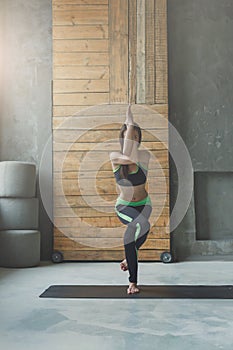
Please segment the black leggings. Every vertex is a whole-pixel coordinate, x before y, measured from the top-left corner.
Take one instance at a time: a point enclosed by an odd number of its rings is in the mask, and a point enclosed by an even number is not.
[[[121,222],[127,226],[124,236],[124,244],[125,252],[129,273],[129,281],[133,283],[137,283],[138,259],[138,250],[145,241],[149,232],[150,224],[148,220],[151,213],[152,209],[150,205],[136,206],[126,206],[120,204],[116,206],[116,212]]]

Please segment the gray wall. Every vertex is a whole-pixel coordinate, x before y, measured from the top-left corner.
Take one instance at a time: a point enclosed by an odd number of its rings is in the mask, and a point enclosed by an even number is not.
[[[37,173],[38,175],[40,161],[44,146],[51,133],[51,108],[52,50],[51,25],[52,27],[51,15],[51,0],[0,0],[1,23],[0,23],[2,40],[1,43],[1,64],[2,68],[1,85],[0,128],[0,160],[18,160],[34,162],[37,166]],[[40,200],[40,229],[42,237],[41,255],[43,260],[49,257],[52,244],[52,227]],[[48,182],[48,188],[52,191],[51,185],[52,161],[48,165],[47,173],[44,176]],[[40,197],[39,189],[37,185],[37,195]]]
[[[222,172],[233,171],[233,139],[232,135],[233,127],[233,100],[232,96],[233,82],[233,0],[168,0],[168,36],[169,58],[169,92],[170,120],[180,133],[190,153],[192,161],[194,172],[199,171]],[[231,239],[215,241],[196,241],[195,232],[195,210],[193,198],[186,216],[174,232],[173,237],[173,246],[179,260],[189,255],[202,254],[233,254],[233,227]],[[171,204],[174,205],[178,186],[175,165],[171,159]],[[231,215],[232,207],[226,206],[222,219],[223,221]],[[229,193],[233,191],[232,180],[227,183]]]
[[[168,0],[169,83],[170,120],[180,133],[189,151],[193,164],[194,171],[233,171],[232,137],[233,119],[233,103],[232,99],[233,83],[233,34],[233,0]],[[51,0],[1,0],[0,4],[2,45],[1,65],[3,69],[1,77],[0,140],[0,160],[15,160],[34,161],[38,168],[44,147],[51,133],[51,73],[52,69],[51,38],[52,17],[51,12]],[[233,245],[231,240],[215,242],[205,241],[196,242],[195,233],[195,211],[193,198],[186,215],[173,234],[173,247],[179,260],[194,254],[223,254],[233,252]],[[42,259],[48,259],[52,248],[52,227],[41,202],[40,217],[40,228],[42,235]],[[174,205],[178,186],[175,166],[171,158],[171,209]],[[42,177],[46,180],[52,206],[52,159]],[[50,147],[49,158],[53,154]]]

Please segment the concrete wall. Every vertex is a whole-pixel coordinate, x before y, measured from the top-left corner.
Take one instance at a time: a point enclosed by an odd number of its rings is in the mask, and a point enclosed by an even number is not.
[[[233,171],[233,140],[232,136],[233,124],[233,101],[232,97],[233,85],[233,47],[232,43],[233,23],[233,0],[168,0],[169,83],[170,120],[180,133],[190,153],[194,171]],[[1,19],[0,26],[3,37],[1,44],[1,63],[3,70],[1,78],[0,139],[0,160],[17,160],[34,161],[38,168],[44,147],[51,133],[51,81],[52,77],[51,32],[52,17],[51,12],[51,0],[1,0]],[[232,240],[209,242],[211,241],[196,241],[195,232],[195,211],[193,198],[185,217],[173,234],[173,247],[178,258],[182,259],[193,254],[222,254],[233,252]],[[49,259],[52,247],[52,227],[41,202],[40,217],[40,228],[42,235],[42,259]],[[178,186],[175,166],[171,158],[171,209],[174,205]],[[52,159],[42,177],[46,182],[52,207]],[[50,160],[52,153],[50,145],[48,157]]]
[[[2,40],[0,44],[2,73],[1,78],[0,136],[0,160],[18,160],[35,162],[38,170],[43,149],[51,133],[51,101],[52,55],[51,20],[52,16],[51,11],[51,0],[0,0],[1,23],[0,23]],[[46,260],[49,257],[52,245],[52,229],[51,224],[44,210],[42,203],[40,201],[40,228],[42,236],[41,257]],[[52,161],[48,165],[47,173],[43,176],[48,183],[48,190],[51,191],[51,200],[52,198],[52,187],[50,186],[52,177]],[[37,195],[40,197],[39,189],[37,185]],[[51,159],[52,150],[49,155]]]
[[[233,24],[233,0],[168,0],[168,28],[169,58],[169,90],[170,120],[180,133],[190,153],[194,171],[219,171],[224,172],[233,171],[233,139],[232,135],[233,127],[233,100],[232,96],[233,86],[233,46],[232,42]],[[186,216],[174,232],[173,246],[177,255],[180,259],[190,255],[199,254],[233,254],[233,228],[231,239],[215,241],[202,241],[196,242],[195,231],[195,210],[193,198]],[[171,159],[171,201],[174,206],[178,185],[175,166]],[[226,205],[222,220],[231,215],[232,208]],[[233,189],[228,180],[228,191],[232,193]]]

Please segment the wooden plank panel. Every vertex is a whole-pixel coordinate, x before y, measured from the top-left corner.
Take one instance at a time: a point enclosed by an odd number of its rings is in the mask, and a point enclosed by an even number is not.
[[[75,66],[79,65],[84,66],[92,66],[90,65],[98,66],[109,65],[109,58],[108,53],[86,53],[80,52],[78,53],[54,53],[53,58],[53,62],[54,66]]]
[[[95,233],[92,237],[88,231],[85,237],[85,231],[80,237],[77,232],[76,235],[71,237],[68,235],[66,236],[63,234],[58,235],[54,232],[54,237],[57,243],[60,244],[60,250],[64,249],[69,248],[65,246],[66,242],[69,244],[68,241],[78,242],[81,246],[86,245],[85,250],[87,250],[91,246],[96,248],[101,246],[102,241],[106,243],[101,247],[110,248],[112,242],[112,249],[115,250],[114,247],[118,246],[118,250],[122,249],[123,243],[123,239],[125,230],[125,226],[124,229],[119,233],[120,230],[117,230],[118,234],[116,237],[109,235],[110,234],[96,237]],[[166,237],[162,237],[160,233],[157,234],[149,233],[147,237],[148,243],[147,245],[143,245],[143,249],[165,249],[169,250],[170,246],[170,236],[168,233]],[[92,242],[97,244],[91,244]],[[155,244],[155,240],[157,241]],[[85,245],[85,241],[87,241],[86,243]],[[157,228],[160,229],[162,228]]]
[[[96,144],[93,142],[76,142],[72,144],[72,151],[89,151],[95,148]],[[163,150],[167,149],[166,145],[161,142],[147,142],[143,141],[142,146],[146,148],[146,149],[150,151],[155,150]],[[58,143],[54,142],[53,146],[53,150],[58,152],[63,151],[65,151],[70,148],[70,145],[66,143]],[[106,150],[106,147],[109,147],[110,150],[112,148],[109,145],[110,143],[106,145],[103,142],[103,146],[102,151]],[[101,143],[98,148],[99,149],[101,150]],[[56,119],[54,121],[56,124]],[[57,128],[59,125],[58,123]]]
[[[112,215],[108,212],[106,212],[106,207],[104,208],[99,208],[99,211],[96,210],[90,207],[82,207],[78,208],[72,207],[67,207],[59,208],[55,207],[54,210],[54,216],[57,218],[68,218],[72,217],[89,218],[100,218],[98,217],[104,218],[104,217],[108,218],[111,216],[114,216],[114,205],[111,205],[113,206],[108,208],[112,210]],[[72,211],[69,209],[72,208]]]
[[[60,79],[62,80],[54,80],[53,83],[53,94],[64,93],[86,92],[108,92],[109,90],[109,82],[107,79],[95,80],[64,80]],[[53,126],[58,127],[60,123],[64,122],[66,120],[63,118],[58,118],[54,117],[53,120]]]
[[[82,130],[82,137],[78,134],[77,130],[64,130],[58,129],[54,135],[54,142],[63,142],[67,143],[74,142],[86,142],[88,136],[90,142],[97,142],[95,143],[103,142],[114,139],[118,139],[119,131],[109,129],[105,129],[103,134],[103,130],[99,131],[100,130],[92,131],[86,131],[84,134]],[[168,137],[168,130],[166,129],[157,129],[153,131],[153,135],[149,132],[144,131],[143,134],[143,140],[146,141],[159,141],[166,142],[167,145]],[[157,137],[155,137],[155,131]]]
[[[76,251],[78,254],[78,251],[94,251],[97,249],[106,248],[113,251],[122,250],[123,247],[121,243],[122,243],[120,238],[106,239],[104,242],[104,239],[94,238],[82,238],[81,241],[82,242],[87,245],[80,244],[79,242],[67,239],[62,239],[56,240],[56,250],[62,251],[65,250]],[[111,240],[107,243],[106,240]],[[112,245],[113,247],[110,246]]]
[[[107,66],[64,66],[66,67],[59,66],[55,66],[53,71],[53,75],[54,79],[105,79],[109,79],[109,67]]]
[[[65,207],[56,207],[55,205],[54,212],[54,216],[57,217],[71,217],[70,210],[71,207],[72,209],[72,213],[73,217],[91,218],[98,217],[109,217],[110,215],[109,210],[112,210],[112,213],[115,213],[114,208],[115,203],[114,205],[110,205],[107,207],[99,207],[98,210],[95,209],[88,206],[78,208],[69,206]],[[158,216],[161,212],[161,215],[166,216],[164,215],[169,215],[169,207],[163,207],[165,208],[158,207],[154,207],[153,210],[154,215]],[[90,193],[86,193],[84,194],[91,195],[91,193]],[[109,209],[108,211],[105,209]],[[162,213],[161,211],[162,208]]]
[[[55,76],[53,90],[54,102],[60,105],[53,105],[53,127],[61,130],[54,129],[54,185],[60,195],[61,177],[66,197],[54,195],[54,213],[55,225],[74,235],[84,236],[88,245],[88,239],[103,237],[102,243],[111,244],[111,229],[117,227],[117,237],[122,238],[126,227],[121,224],[114,211],[114,205],[117,195],[115,181],[108,156],[105,152],[115,147],[114,143],[105,143],[110,138],[118,138],[119,124],[111,122],[111,106],[104,106],[98,110],[96,104],[103,103],[96,96],[107,96],[109,92],[109,76],[115,84],[113,92],[114,102],[128,103],[128,88],[131,102],[135,102],[136,86],[136,30],[137,25],[136,10],[138,4],[133,0],[53,0],[53,7],[55,18],[53,29],[54,71]],[[118,248],[104,249],[96,247],[89,248],[71,240],[64,240],[64,235],[54,226],[55,248],[64,249],[64,258],[78,260],[111,260],[122,259],[124,255],[124,250],[120,239]],[[165,250],[169,250],[170,236],[166,231],[166,226],[169,221],[169,193],[165,194],[166,203],[160,216],[152,226],[146,243],[139,253],[139,258],[154,261],[160,260],[160,254]],[[151,126],[143,132],[143,145],[154,152],[164,171],[167,184],[169,184],[169,171],[168,152],[164,144],[156,138],[168,141],[168,124],[154,122],[153,118],[146,113],[139,111],[135,119],[140,122],[144,117]],[[154,0],[139,0],[145,9],[145,31],[143,39],[145,43],[144,53],[146,62],[152,62],[144,67],[145,73],[145,100],[148,104],[153,103],[154,96],[152,78],[153,53],[149,43],[153,40],[152,21]],[[164,203],[164,193],[158,193],[158,187],[162,186],[161,170],[153,163],[150,168],[148,181],[152,178],[157,181],[150,194],[153,198],[154,207],[153,211],[159,214]],[[104,143],[102,147],[95,160],[90,159],[87,163],[87,170],[79,172],[79,179],[83,179],[80,188],[90,192],[88,206],[82,195],[76,195],[77,188],[81,194],[80,189],[77,185],[77,172],[86,154],[97,143]],[[111,124],[96,127],[95,131],[82,131],[91,127],[90,123],[83,122],[86,116],[92,116],[93,126],[98,125],[98,116],[106,116]],[[90,188],[90,182],[96,169],[96,159],[102,164],[96,180],[97,190],[100,196],[94,195]],[[166,101],[162,104],[159,99],[157,106],[153,106],[159,113],[168,119],[168,106]],[[110,33],[114,29],[114,39],[117,43],[116,47],[109,46],[108,37],[108,3],[110,18]],[[122,103],[122,107],[116,109],[113,114],[122,117],[125,113],[125,107]],[[62,170],[62,158],[73,140],[79,141],[73,144],[65,159],[64,168]],[[80,228],[80,220],[77,216],[82,216],[81,220],[89,229],[84,233]],[[103,212],[97,200],[102,197],[106,202],[101,201]],[[73,211],[74,217],[70,217],[69,207]],[[76,118],[64,119],[71,115],[76,115]],[[92,203],[98,210],[88,207]],[[112,207],[112,214],[105,211]],[[128,44],[131,51],[128,58]],[[124,54],[120,52],[119,47],[123,48]],[[120,69],[121,77],[116,76]],[[84,108],[84,106],[93,106],[93,108]],[[109,59],[109,52],[114,54]],[[85,73],[80,72],[79,68],[83,69]],[[128,39],[131,34],[134,39]],[[133,16],[130,12],[134,8]],[[134,51],[134,57],[130,56]],[[114,64],[118,59],[118,65]],[[158,78],[157,84],[161,84]],[[155,46],[158,41],[154,40]]]
[[[82,194],[76,190],[74,194],[67,191],[63,194],[61,188],[58,188],[54,196],[54,207],[60,209],[59,213],[62,212],[62,208],[71,208],[80,209],[81,214],[87,207],[86,199],[88,201],[88,205],[93,206],[93,208],[103,208],[103,210],[109,209],[114,210],[114,206],[118,195],[117,191],[112,190],[110,193],[102,192],[104,193],[97,193],[94,191],[82,191]],[[167,213],[169,213],[168,208],[168,203],[169,193],[161,192],[161,193],[157,190],[153,189],[151,190],[149,189],[150,196],[152,201],[153,207],[155,210],[160,212],[163,207],[167,208]],[[89,211],[81,217],[89,217]],[[64,212],[66,213],[69,211],[67,210]],[[63,204],[63,206],[60,205]]]
[[[54,217],[55,226],[59,227],[61,230],[65,230],[65,232],[70,231],[71,228],[75,228],[77,232],[82,231],[88,231],[92,230],[96,231],[97,236],[99,234],[99,230],[108,230],[110,235],[112,233],[112,229],[115,228],[124,230],[124,228],[116,215],[113,216],[105,217],[100,216],[95,218],[82,218],[74,217],[66,218]],[[157,227],[161,227],[165,228],[169,223],[169,217],[160,215],[158,218],[156,218],[152,224]],[[79,226],[82,225],[82,228]],[[84,224],[84,229],[83,227]]]
[[[72,151],[66,152],[60,151],[62,152],[54,152],[54,153],[56,157],[61,159],[73,161],[74,163],[79,162],[81,162],[84,158],[85,156],[85,164],[95,164],[99,167],[92,170],[90,166],[90,170],[95,171],[98,169],[103,171],[104,170],[112,170],[111,165],[111,163],[109,157],[109,152],[93,151],[94,152],[76,151]],[[167,159],[168,159],[168,152],[165,150],[151,150],[151,155],[156,157],[156,161],[161,161]],[[154,159],[153,160],[152,156],[149,165],[149,169],[157,169]],[[83,172],[84,170],[85,169],[80,170]]]
[[[72,195],[68,196],[67,194],[64,198],[64,196],[54,195],[54,207],[59,208],[67,207],[67,205],[68,205],[75,208],[84,207],[88,204],[94,206],[99,206],[100,200],[100,199],[106,202],[101,201],[101,203],[102,207],[105,202],[105,206],[107,207],[116,201],[118,195],[116,194],[112,194],[106,193],[108,194],[104,194],[100,197],[96,195],[92,194],[88,197],[85,193],[85,200],[82,195]],[[150,193],[150,195],[152,202],[154,202],[156,207],[161,207],[160,202],[161,204],[164,200],[165,197],[165,202],[164,204],[167,208],[169,205],[169,195],[153,194]]]
[[[97,9],[93,10],[85,9],[78,10],[74,9],[76,10],[66,11],[58,11],[54,10],[53,13],[53,23],[55,26],[62,25],[69,25],[74,26],[72,25],[98,24],[100,25],[109,23],[108,22],[108,9],[103,9],[99,10]]]
[[[53,150],[56,151],[65,151],[69,149],[73,151],[89,151],[93,149],[96,145],[94,142],[86,142],[80,143],[82,142],[75,142],[77,143],[73,143],[71,149],[69,144],[63,143],[54,143],[53,146]],[[164,143],[159,142],[143,142],[142,145],[144,147],[148,150],[164,150],[168,148],[163,144]],[[99,145],[98,150],[106,150],[108,146],[109,151],[116,150],[115,143],[111,146],[111,145],[110,141],[109,143],[104,143]],[[53,126],[59,127],[59,123]],[[56,118],[54,118],[54,123],[56,124]],[[62,118],[58,118],[59,120]],[[156,173],[155,171],[155,175],[156,177]]]
[[[145,85],[145,66],[146,62],[145,61],[145,33],[146,25],[145,18],[146,20],[145,12],[146,14],[145,2],[148,0],[138,0],[137,3],[137,95],[136,97],[137,103],[145,103],[146,86]]]
[[[99,205],[100,199],[104,201],[106,207],[108,207],[110,203],[111,202],[116,201],[117,195],[106,194],[100,197],[99,197],[95,195],[91,195],[89,196],[85,195],[85,200],[82,195],[74,196],[73,195],[69,196],[54,196],[54,207],[56,208],[60,208],[67,207],[68,204],[70,207],[74,207],[78,208],[87,206],[86,201],[88,201],[88,204],[96,207],[97,206]]]
[[[96,43],[92,43],[91,40],[96,39],[107,39],[108,37],[108,26],[106,25],[89,25],[81,26],[77,25],[72,27],[64,26],[54,26],[53,29],[53,39],[91,39],[89,43],[89,45],[95,44],[96,46]],[[79,43],[75,41],[71,42],[70,43],[66,41],[67,42],[61,43],[65,46],[69,45],[69,47],[74,47],[74,49],[76,45],[83,45],[83,43]],[[59,44],[61,45],[59,42],[54,40],[53,43],[55,52],[59,49]]]
[[[117,216],[101,217],[100,216],[95,218],[79,218],[79,222],[75,221],[75,218],[65,218],[55,217],[56,226],[62,231],[67,235],[65,236],[75,239],[79,232],[80,238],[85,237],[94,237],[98,238],[105,237],[115,237],[117,231],[117,236],[121,234],[123,238],[126,227],[122,225]],[[154,226],[159,230],[163,229],[167,230],[166,225],[169,220],[165,216],[160,216],[152,222]],[[70,231],[75,229],[75,233],[71,236]],[[63,226],[57,224],[61,221]],[[157,238],[157,236],[155,233],[154,237]],[[153,227],[150,231],[153,232]],[[82,226],[80,229],[80,224]],[[93,234],[90,233],[93,232]]]
[[[156,84],[155,99],[156,103],[167,103],[168,99],[168,93],[167,89],[168,85],[167,78],[167,0],[155,0],[155,15],[156,13],[155,22],[155,61],[156,63],[155,68]]]
[[[73,116],[73,118],[54,118],[53,127],[60,126],[60,130],[64,130],[75,129],[80,130],[89,129],[110,130],[116,130],[116,138],[118,138],[120,130],[123,122],[121,123],[115,121],[119,120],[119,116],[109,115],[111,114],[105,116],[96,114],[97,115],[89,116],[85,115],[84,112]],[[103,88],[107,89],[107,84],[106,80],[101,81],[99,80],[81,80],[81,85],[79,88],[79,80],[56,80],[53,88],[58,90],[58,93],[54,91],[56,95],[62,92],[56,88],[58,87],[65,90],[64,93],[73,92],[71,90],[79,89],[86,92],[90,92],[89,87],[96,86],[96,93],[97,93],[100,85],[100,93]],[[147,122],[145,128],[147,131],[142,130],[142,142],[145,141],[144,134],[149,132],[153,133],[153,130],[162,129],[168,130],[168,123],[167,118],[163,118],[156,114],[147,115],[140,112],[139,116],[135,115],[135,119],[140,125],[140,122],[144,123],[146,118]]]
[[[109,0],[109,49],[110,71],[110,103],[119,102],[128,103],[128,0]]]
[[[56,216],[64,217],[73,216],[77,214],[82,217],[108,216],[108,212],[112,214],[115,212],[115,205],[118,194],[116,191],[112,190],[110,193],[106,192],[100,193],[101,192],[95,193],[95,191],[82,191],[82,193],[69,193],[64,190],[64,194],[58,189],[59,194],[54,193],[54,204]],[[149,191],[151,200],[153,205],[153,213],[157,215],[161,215],[161,209],[164,215],[169,214],[169,192],[165,193],[161,191],[161,193],[157,193],[157,191],[153,189],[154,190]],[[69,210],[70,208],[74,209],[74,212]]]
[[[86,195],[93,195],[93,190],[92,186],[88,186],[89,179],[83,179],[81,185],[78,180],[68,179],[63,179],[62,182],[56,179],[54,181],[54,195],[58,196],[63,194],[63,191],[67,195],[81,195],[83,192]],[[95,182],[96,186],[97,193],[102,194],[116,194],[116,186],[115,179],[111,178],[102,180],[97,178]],[[155,178],[154,181],[157,187],[150,189],[150,193],[169,193],[168,184],[165,187],[165,181],[168,182],[166,178]],[[62,184],[62,189],[61,187]]]
[[[81,163],[82,163],[83,159],[87,154],[84,152],[70,152],[62,154],[62,152],[54,152],[54,171],[69,171],[78,171]],[[111,164],[109,160],[109,155],[99,152],[99,154],[93,154],[94,158],[85,160],[85,171],[94,171],[101,166],[101,170],[111,170]],[[166,168],[165,165],[168,165],[168,151],[156,151],[156,158],[162,168]],[[158,168],[157,164],[153,164],[153,168]]]
[[[97,106],[93,106],[94,108],[87,110],[84,115],[86,116],[107,115],[114,116],[123,117],[122,122],[125,120],[125,116],[126,110],[128,106],[128,102],[126,103],[101,105]],[[133,115],[136,117],[142,114],[146,116],[152,116],[150,115],[154,113],[153,112],[161,111],[162,114],[162,110],[167,112],[167,108],[168,108],[167,104],[161,104],[163,105],[158,104],[152,105],[138,104],[136,105],[132,105],[131,108]]]
[[[108,103],[109,101],[109,93],[74,93],[70,94],[66,93],[68,94],[54,94],[53,97],[53,104],[56,105],[63,105],[61,106],[70,105],[89,105],[101,103]]]
[[[93,108],[83,111],[82,115],[87,116],[113,116],[118,117],[118,121],[120,126],[125,120],[125,116],[126,110],[128,106],[128,102],[127,104],[119,103],[121,104],[108,104],[104,105],[92,106]],[[161,105],[159,104],[153,105],[137,104],[130,107],[133,113],[134,117],[138,118],[141,115],[145,115],[145,118],[150,117],[153,115],[156,116],[160,110],[162,115],[163,111],[167,113],[167,105],[163,104]],[[157,127],[155,123],[154,125],[152,126]]]
[[[116,200],[111,205],[99,208],[102,210],[96,210],[94,208],[84,207],[77,208],[71,207],[65,207],[57,208],[54,202],[55,208],[54,217],[59,218],[79,218],[89,222],[91,221],[87,219],[94,220],[94,226],[97,221],[101,222],[101,226],[106,227],[106,223],[108,220],[110,227],[114,227],[115,224],[117,227],[122,226],[121,222],[117,218],[115,214],[114,207]],[[165,207],[153,205],[153,210],[151,220],[150,218],[152,224],[156,218],[169,216],[169,207]],[[105,213],[103,210],[105,208]],[[150,195],[151,197],[154,195]],[[111,208],[111,212],[109,211]],[[77,196],[72,196],[75,197]]]
[[[94,218],[78,218],[72,217],[66,218],[54,217],[54,221],[55,225],[56,226],[60,228],[65,228],[76,227],[78,232],[80,230],[80,221],[82,222],[81,223],[85,223],[87,228],[93,227],[96,231],[97,228],[107,228],[120,227],[121,225],[118,218],[115,216],[110,216],[106,217],[99,217],[101,216]],[[165,225],[160,225],[163,226]]]
[[[155,100],[155,28],[155,5],[154,0],[146,0],[146,8],[145,12],[146,20],[145,43],[145,102],[148,104],[154,104]]]
[[[77,252],[73,251],[64,251],[63,249],[62,253],[65,260],[85,261],[100,261],[107,260],[112,261],[117,260],[121,260],[124,258],[124,254],[123,250],[121,251],[95,250],[97,251],[80,251],[77,255]]]
[[[117,226],[113,227],[104,228],[92,226],[89,226],[87,230],[80,229],[80,220],[79,222],[79,226],[73,225],[71,220],[67,222],[72,224],[63,227],[59,226],[54,226],[54,233],[57,238],[65,236],[71,239],[75,239],[78,234],[81,238],[85,233],[85,237],[113,237],[111,236],[118,237],[123,237],[126,229],[126,226],[120,223],[119,227],[119,220],[117,217],[118,222]],[[153,238],[162,238],[160,239],[170,238],[170,233],[168,233],[166,225],[161,221],[162,225],[158,225],[151,221],[150,236]]]
[[[67,179],[76,179],[78,178],[82,180],[83,178],[92,180],[92,181],[98,177],[100,179],[107,179],[113,177],[114,175],[112,170],[104,170],[100,169],[96,174],[96,171],[84,172],[86,171],[79,171],[78,173],[73,171],[54,172],[53,177],[53,178],[58,180]],[[164,177],[162,176],[163,174],[165,178],[169,178],[169,169],[161,169],[163,170],[157,169],[150,169],[148,174],[150,178]]]
[[[107,10],[108,7],[107,4],[70,4],[66,2],[65,3],[63,2],[62,4],[56,3],[53,6],[53,10],[58,11],[77,11],[94,10]]]
[[[64,155],[60,152],[56,152],[54,155],[54,172],[78,171],[83,158],[79,158],[87,156],[85,153],[79,152],[79,154],[70,154],[70,152]],[[98,159],[99,163],[97,165],[97,161],[91,160],[85,160],[85,173],[90,172],[92,173],[98,169],[102,171],[111,171],[112,169],[111,163],[112,162],[108,161],[109,157],[102,155],[95,155],[96,159]],[[161,153],[163,152],[158,152],[157,157],[157,162],[149,165],[149,177],[152,171],[152,175],[153,174],[152,170],[158,170],[158,173],[165,169],[168,169],[168,157],[167,152]],[[161,166],[156,163],[159,162]],[[81,172],[84,172],[83,168]],[[72,170],[72,165],[74,167]]]
[[[70,116],[82,111],[86,114],[89,113],[91,116],[91,113],[96,114],[96,107],[94,108],[85,108],[82,106],[77,106],[76,108],[73,106],[63,106],[65,107],[59,106],[60,107],[55,106],[54,108],[53,106],[53,116],[56,117],[63,117]],[[168,119],[168,105],[166,104],[158,104],[156,105],[151,105],[150,108],[151,109],[162,115],[164,117]],[[106,112],[107,115],[111,115],[109,111],[105,112],[104,112],[104,108],[102,112],[101,110],[101,115],[105,115]],[[99,111],[99,107],[98,105],[98,109]]]
[[[84,194],[85,192],[85,196],[96,196],[97,194],[101,197],[107,194],[110,195],[115,195],[117,198],[117,191],[115,185],[114,188],[110,188],[110,191],[108,192],[98,188],[96,192],[92,190],[87,189],[87,190],[82,188],[82,193],[78,185],[72,187],[72,188],[68,187],[68,189],[66,183],[61,185],[56,182],[54,185],[54,196],[62,196],[64,191],[64,193],[66,197],[71,196],[80,196]],[[160,183],[162,182],[157,179],[153,181],[156,185],[156,188],[153,187],[149,189],[150,196],[157,196],[162,195],[165,199],[169,193],[169,189],[165,185],[165,179],[163,179],[163,185],[162,188]],[[155,207],[160,210],[160,209],[163,202],[160,203],[158,198],[156,201],[159,205]],[[109,202],[108,206],[112,211],[114,204],[110,203]],[[88,211],[85,215],[89,216]],[[60,209],[59,213],[63,211],[61,210]],[[111,186],[105,186],[109,188]],[[66,185],[66,187],[62,186]],[[83,210],[85,211],[85,207]],[[83,217],[85,217],[84,215],[83,213]],[[66,182],[68,181],[67,179]]]
[[[137,4],[135,0],[129,0],[129,102],[132,104],[136,103],[136,85],[137,79],[136,81],[137,75],[136,77],[137,57]]]
[[[148,238],[166,239],[170,238],[170,234],[166,232],[166,228],[165,227],[157,226],[153,225],[150,230],[150,233],[148,234]],[[105,238],[113,236],[112,235],[111,230],[113,229],[106,230],[102,230],[98,232],[98,227],[97,230],[93,227],[89,227],[91,228],[85,232],[85,237],[107,237]],[[77,228],[73,227],[69,227],[65,232],[67,233],[67,237],[70,239],[74,238],[79,234],[81,235],[82,233],[77,231]],[[123,237],[125,230],[125,226],[122,225],[122,227],[116,231],[114,231],[114,237]],[[56,239],[60,239],[60,237],[64,237],[65,233],[61,232],[57,227],[54,227],[54,236]]]
[[[92,106],[81,106],[77,105],[75,106],[53,106],[53,118],[56,117],[65,117],[76,116],[82,111]]]
[[[96,114],[92,116],[85,115],[89,112],[87,111],[83,111],[76,116],[73,116],[73,118],[63,118],[64,123],[60,125],[60,130],[67,130],[71,129],[82,130],[97,130],[116,130],[116,137],[118,140],[120,129],[123,123],[123,117],[121,122],[117,122],[120,118],[117,116],[109,114],[110,115],[99,115],[96,111]],[[142,141],[146,141],[145,136],[149,133],[153,134],[159,129],[164,129],[168,130],[168,123],[167,118],[163,118],[158,114],[145,115],[147,114],[140,113],[137,117],[135,114],[135,119],[139,124],[142,123]],[[89,86],[88,85],[91,80],[87,80],[85,85],[85,81],[82,81],[82,86]],[[147,120],[145,125],[145,119]]]
[[[95,231],[97,231],[98,226],[100,228],[107,228],[118,227],[122,226],[119,220],[116,216],[108,216],[110,217],[84,218],[86,219],[74,218],[65,218],[55,217],[54,219],[54,223],[56,227],[63,228],[69,228],[74,227],[78,230],[80,227],[80,220],[88,225],[93,226]],[[160,227],[158,226],[165,227],[169,222],[169,218],[166,216],[160,216],[156,221],[155,226]],[[88,230],[90,229],[88,226]]]
[[[125,256],[124,255],[124,251],[98,250],[94,251],[80,251],[77,255],[77,252],[71,251],[63,251],[63,255],[65,260],[86,261],[104,261],[102,260],[111,261],[118,261],[122,260]],[[140,249],[142,250],[139,250],[138,260],[141,261],[160,261],[160,256],[163,252],[165,250],[146,250]]]
[[[62,170],[63,172],[67,172],[74,171],[78,172],[81,163],[77,159],[77,165],[75,161],[75,160],[70,157],[65,157],[67,158],[63,162],[60,158],[60,154],[56,153],[54,157],[54,161],[53,164],[54,168],[54,172],[59,172]],[[159,161],[160,165],[157,165],[156,163],[149,167],[149,174],[151,170],[152,169],[157,169],[161,171],[162,167],[162,170],[167,169],[169,168],[168,157],[166,156],[160,155],[160,159],[159,160],[157,156],[158,163]],[[88,162],[87,164],[85,161],[85,171],[86,173],[95,171],[97,167],[96,163],[92,162]],[[111,171],[111,166],[110,162],[106,162],[108,163],[101,163],[105,165],[101,165],[101,170],[107,171]]]
[[[79,237],[79,234],[75,237],[69,238],[65,236],[56,237],[56,249],[61,250],[94,250],[100,248],[106,248],[110,250],[121,250],[123,247],[123,238],[124,232],[122,236],[116,237],[94,237],[96,236],[90,237]],[[143,249],[160,249],[169,250],[170,246],[170,242],[169,238],[160,239],[158,238],[147,238],[146,242],[143,245]]]
[[[108,4],[108,0],[52,0],[53,4],[53,5],[60,4],[64,4],[81,5],[106,5]]]
[[[98,52],[96,53],[108,52],[108,40],[104,39],[90,40],[92,39],[84,40],[73,40],[72,34],[66,32],[56,33],[59,38],[57,39],[59,40],[53,40],[53,49],[54,53],[59,52],[69,53],[82,52]],[[62,40],[64,39],[59,37],[63,36],[69,39],[70,40]],[[57,28],[61,29],[61,26]],[[69,28],[72,29],[74,28]]]
[[[56,249],[61,250],[72,250],[77,251],[82,250],[95,250],[99,247],[105,247],[109,250],[122,250],[124,247],[122,240],[122,237],[118,237],[112,238],[113,237],[103,238],[96,238],[94,237],[90,238],[86,238],[82,237],[79,243],[78,238],[76,240],[72,240],[66,237],[60,237],[56,242]],[[143,249],[162,249],[166,250],[170,248],[170,243],[169,239],[147,239],[143,245]]]

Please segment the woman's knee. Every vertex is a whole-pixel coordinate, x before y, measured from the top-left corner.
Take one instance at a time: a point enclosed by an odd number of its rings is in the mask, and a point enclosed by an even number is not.
[[[149,232],[150,228],[150,224],[148,220],[144,217],[139,221],[140,229],[139,236],[141,236]]]
[[[132,222],[127,225],[127,228],[124,235],[124,244],[125,246],[134,242],[135,240],[136,225],[137,224]]]
[[[135,243],[136,239],[148,233],[150,229],[150,224],[148,220],[144,217],[142,218],[144,219],[136,220],[135,220],[127,225],[127,228],[125,232],[124,239],[124,245],[126,245],[132,243],[132,242]]]

